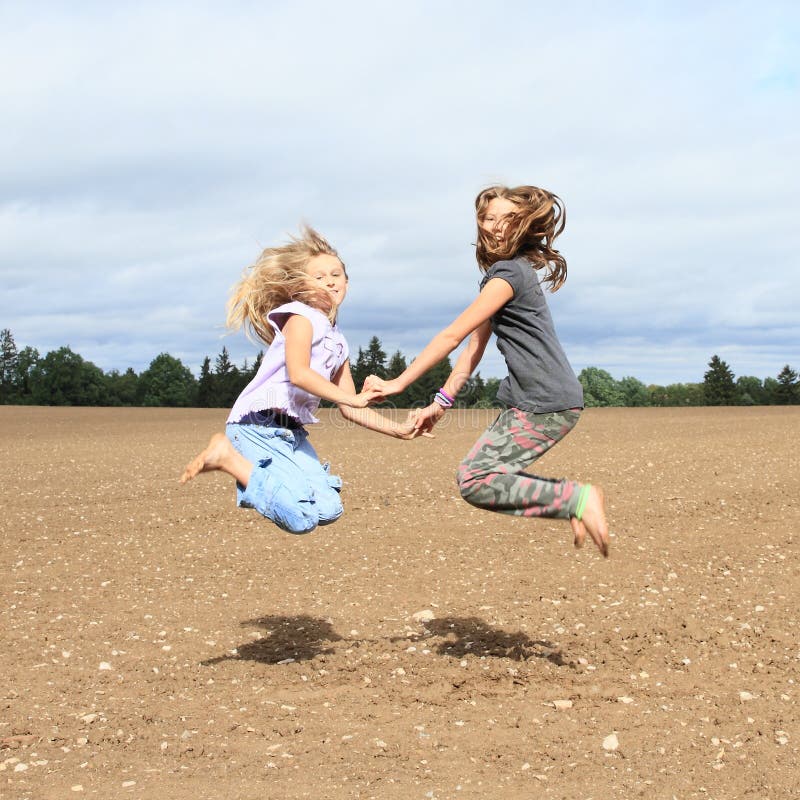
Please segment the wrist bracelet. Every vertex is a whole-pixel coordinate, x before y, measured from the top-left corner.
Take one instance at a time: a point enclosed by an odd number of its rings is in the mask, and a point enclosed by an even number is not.
[[[441,390],[438,390],[434,398],[434,402],[435,402],[445,409],[452,408],[454,401],[451,397]]]

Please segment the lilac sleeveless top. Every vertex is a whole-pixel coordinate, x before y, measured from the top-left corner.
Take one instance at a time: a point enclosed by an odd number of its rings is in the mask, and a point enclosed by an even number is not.
[[[281,330],[291,314],[297,314],[308,319],[312,325],[312,341],[310,367],[329,381],[349,357],[349,350],[346,340],[336,325],[332,325],[327,316],[320,311],[300,302],[294,301],[275,308],[268,315],[268,320],[275,331],[275,337],[267,350],[256,374],[237,399],[227,419],[227,423],[237,423],[249,413],[276,409],[306,424],[318,422],[314,414],[321,399],[293,385],[289,380],[286,367],[285,339]]]

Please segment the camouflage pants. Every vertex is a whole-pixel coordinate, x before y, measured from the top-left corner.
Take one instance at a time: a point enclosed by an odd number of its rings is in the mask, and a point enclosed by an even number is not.
[[[581,485],[573,481],[553,479],[532,475],[521,470],[539,458],[570,431],[580,419],[580,409],[540,414],[509,408],[502,412],[478,440],[458,469],[457,480],[463,498],[472,505],[497,512],[516,515],[567,518],[576,515]]]

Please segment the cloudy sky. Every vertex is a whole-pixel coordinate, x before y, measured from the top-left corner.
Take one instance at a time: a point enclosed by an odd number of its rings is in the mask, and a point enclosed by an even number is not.
[[[576,372],[589,365],[656,384],[699,380],[715,352],[739,375],[775,376],[786,362],[800,370],[800,145],[800,12],[795,2],[563,2],[446,0],[262,2],[0,2],[0,328],[10,328],[19,347],[31,344],[43,354],[64,344],[104,369],[144,369],[159,352],[170,352],[197,373],[203,358],[227,346],[237,364],[257,351],[242,335],[224,335],[224,307],[229,288],[264,246],[281,242],[305,220],[334,242],[348,265],[352,284],[340,320],[354,351],[378,334],[386,350],[412,356],[475,297],[479,276],[474,257],[473,196],[488,183],[535,183],[557,192],[567,204],[568,227],[560,242],[569,264],[569,281],[550,301],[560,337]],[[484,377],[505,375],[501,359],[492,345],[480,369]]]

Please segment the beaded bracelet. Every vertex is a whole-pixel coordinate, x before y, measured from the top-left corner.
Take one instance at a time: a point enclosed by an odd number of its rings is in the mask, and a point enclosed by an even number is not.
[[[442,388],[436,392],[434,399],[435,402],[445,409],[451,408],[454,404],[455,400]]]

